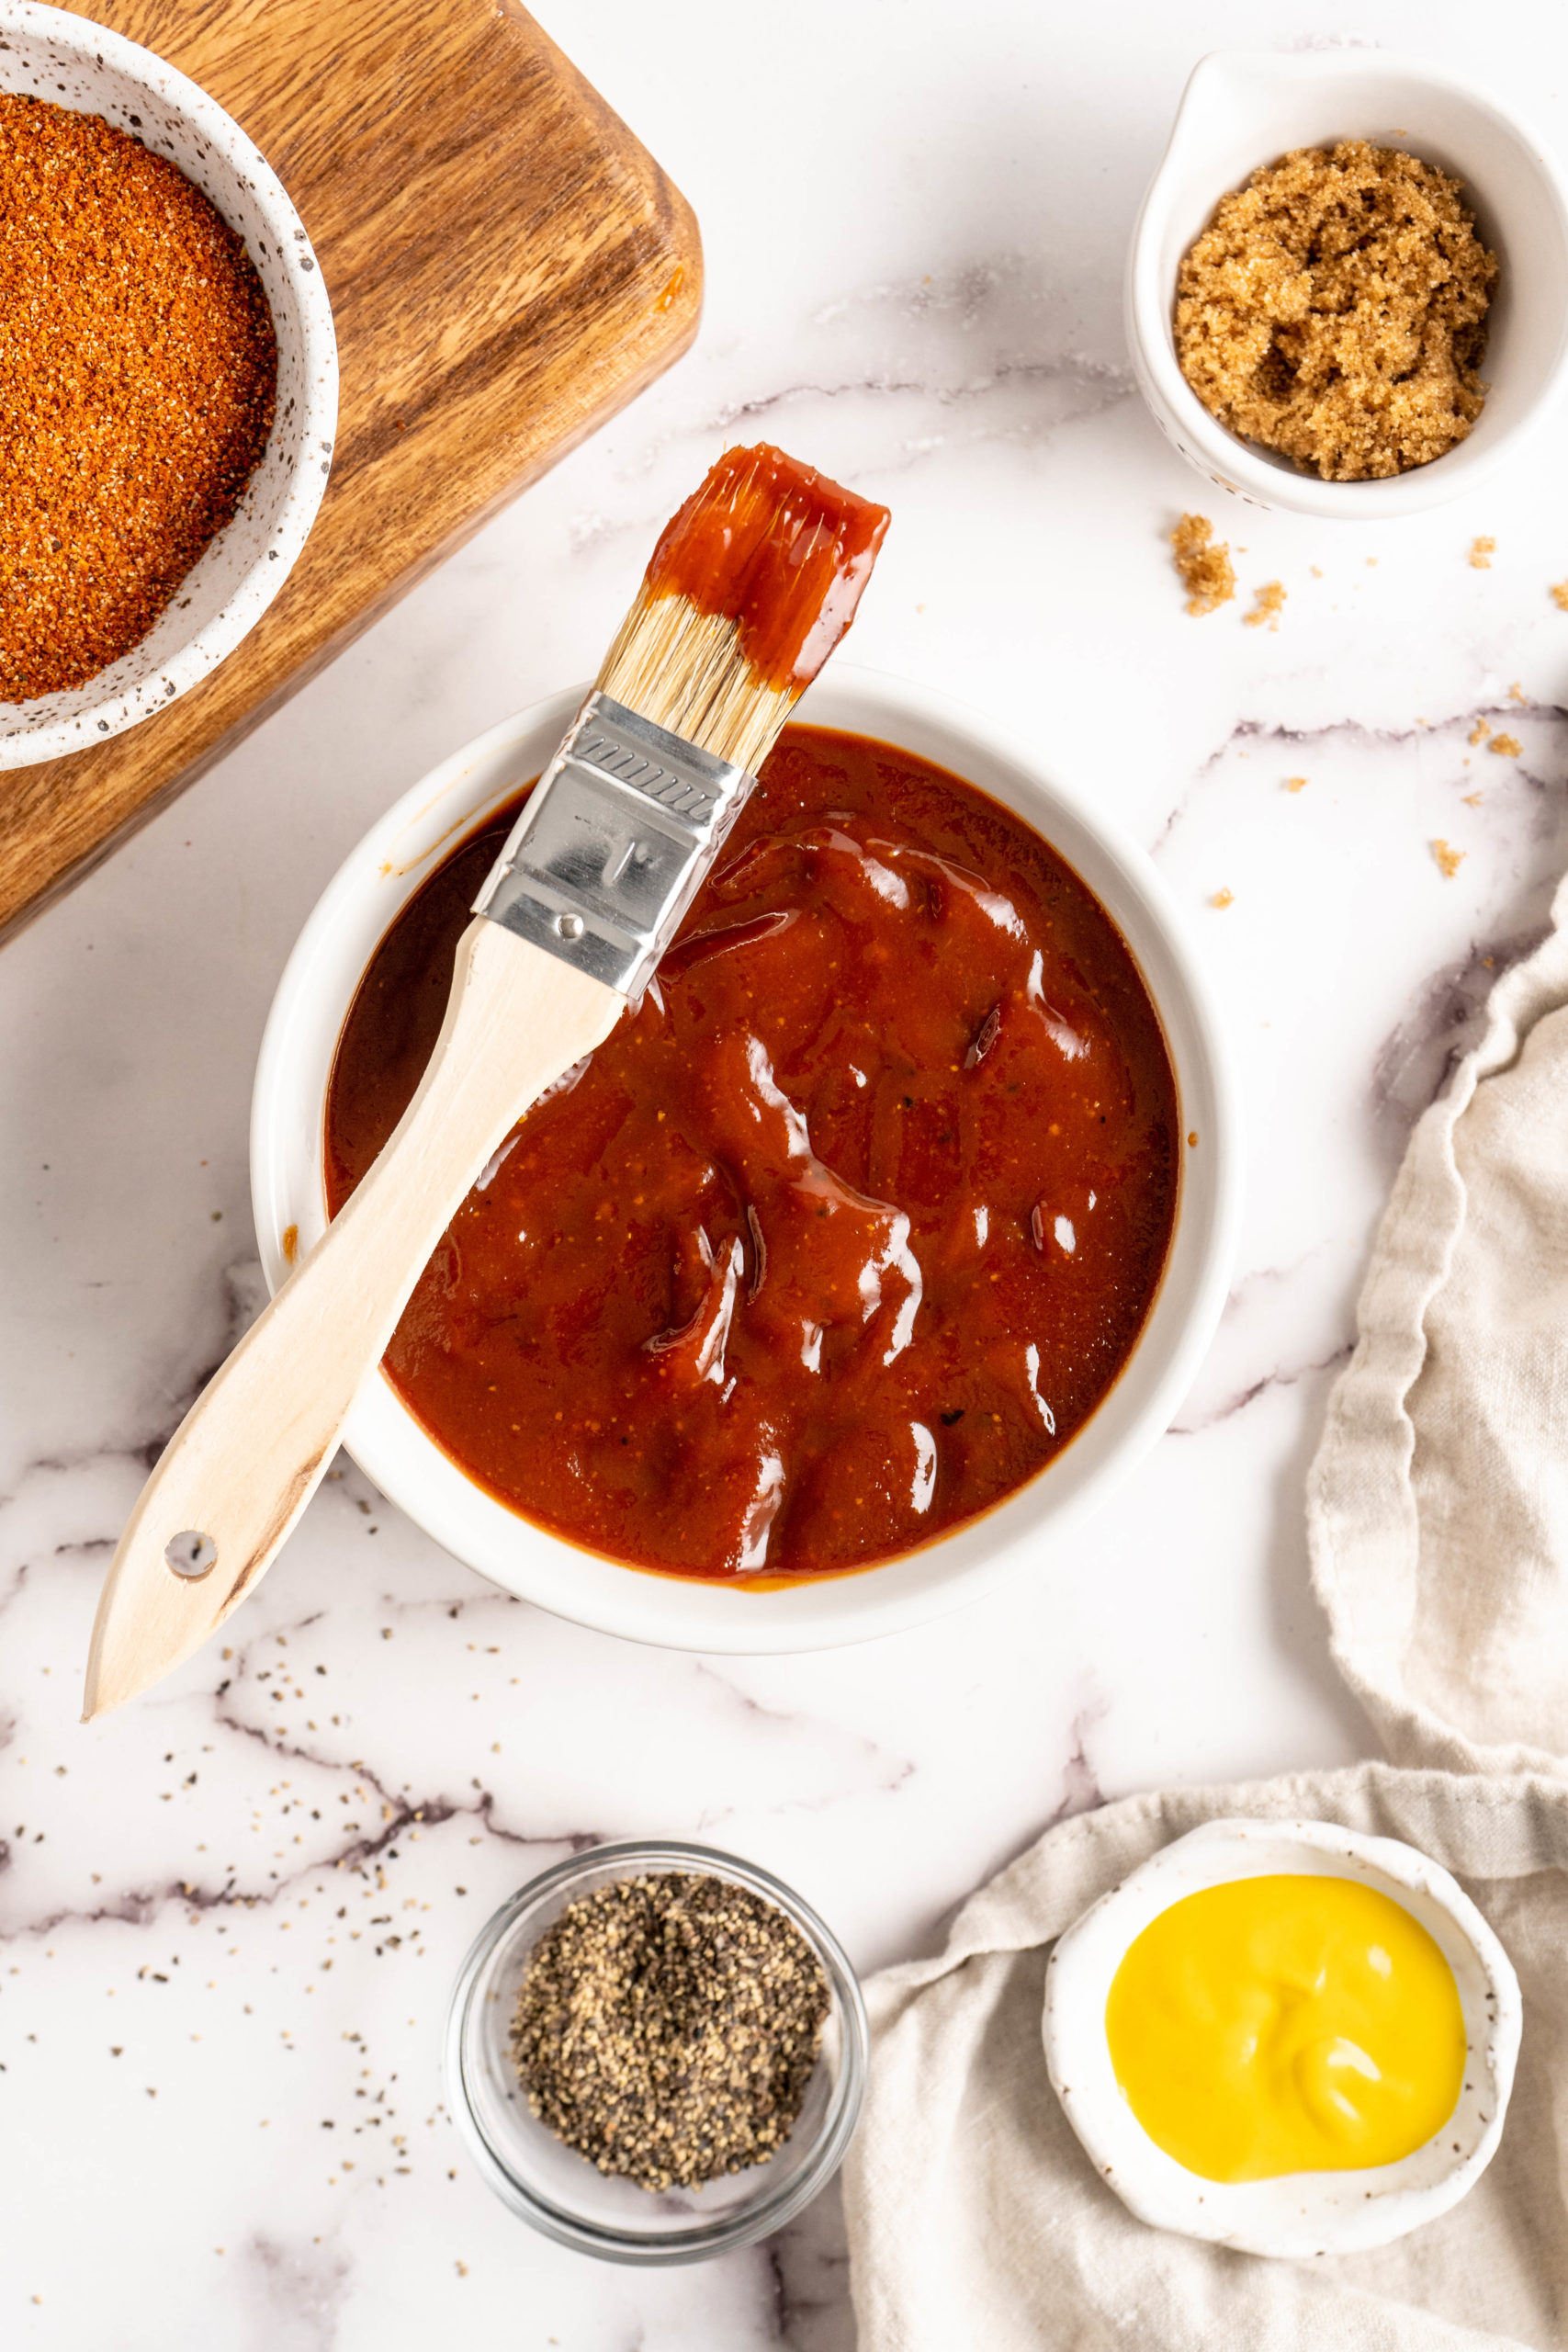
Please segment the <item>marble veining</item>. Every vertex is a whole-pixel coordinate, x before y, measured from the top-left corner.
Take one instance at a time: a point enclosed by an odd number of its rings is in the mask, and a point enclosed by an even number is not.
[[[707,241],[708,312],[690,358],[486,529],[0,960],[0,2068],[7,2223],[0,2246],[0,2343],[72,2352],[408,2352],[455,2333],[530,2352],[854,2352],[836,2191],[770,2243],[689,2273],[604,2270],[531,2236],[473,2176],[444,2105],[439,2039],[447,1988],[480,1922],[522,1880],[564,1853],[620,1835],[705,1837],[777,1870],[823,1912],[863,1969],[936,1948],[962,1898],[1055,1820],[1137,1788],[1351,1760],[1371,1736],[1335,1675],[1307,1579],[1301,1485],[1353,1323],[1368,1245],[1412,1122],[1442,1085],[1497,976],[1538,942],[1568,854],[1568,620],[1548,592],[1568,574],[1562,433],[1486,491],[1395,527],[1326,526],[1226,503],[1173,455],[1133,392],[1119,322],[1122,250],[1190,65],[1239,29],[1217,1],[1071,17],[1011,1],[956,24],[930,6],[795,9],[786,46],[770,16],[682,0],[680,41],[628,0],[561,0],[547,27],[693,198]],[[894,507],[894,529],[846,656],[933,682],[1036,734],[1156,858],[1226,1012],[1246,1107],[1248,1198],[1227,1314],[1174,1427],[1070,1554],[984,1606],[894,1640],[806,1658],[712,1659],[632,1648],[539,1615],[441,1555],[341,1459],[266,1583],[216,1642],[141,1704],[85,1731],[77,1721],[85,1643],[104,1565],[151,1460],[261,1301],[246,1178],[248,1092],[265,1008],[296,932],[339,860],[376,816],[455,745],[595,667],[654,533],[726,438],[770,435]],[[1364,0],[1351,25],[1259,0],[1248,41],[1409,45],[1478,74],[1527,113],[1568,60],[1568,23],[1498,0],[1478,60],[1468,26],[1402,0]],[[716,91],[818,119],[825,60],[863,108],[851,139],[817,141],[783,178],[750,174],[709,130]],[[1209,514],[1237,565],[1238,600],[1202,620],[1185,615],[1167,537],[1184,508]],[[1258,587],[1285,587],[1277,628],[1245,625]]]

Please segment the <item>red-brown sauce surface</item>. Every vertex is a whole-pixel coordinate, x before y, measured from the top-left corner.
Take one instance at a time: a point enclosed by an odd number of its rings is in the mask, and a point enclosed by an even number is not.
[[[645,590],[654,597],[682,594],[700,610],[734,620],[741,650],[761,684],[799,692],[818,673],[852,622],[888,527],[889,510],[857,495],[769,444],[726,451],[665,527],[645,573]]]
[[[389,1377],[423,1424],[464,1470],[507,1504],[578,1544],[637,1566],[708,1577],[794,1576],[872,1564],[983,1510],[1043,1467],[1104,1397],[1135,1341],[1163,1271],[1177,1201],[1179,1137],[1174,1081],[1156,1016],[1121,936],[1093,895],[1038,836],[977,789],[905,752],[862,738],[794,726],[783,737],[653,987],[576,1076],[534,1107],[461,1208],[420,1283],[385,1360]],[[346,1021],[328,1095],[326,1177],[333,1214],[374,1159],[417,1084],[444,1015],[455,944],[512,820],[506,813],[457,851],[404,910],[376,954]]]

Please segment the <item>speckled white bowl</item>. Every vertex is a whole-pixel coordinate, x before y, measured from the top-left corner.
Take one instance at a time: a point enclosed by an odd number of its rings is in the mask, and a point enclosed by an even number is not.
[[[267,447],[231,519],[186,576],[168,608],[142,642],[81,687],[20,704],[0,702],[0,768],[23,766],[84,749],[138,722],[207,676],[243,639],[276,594],[307,539],[330,472],[337,414],[337,359],[329,298],[304,227],[277,178],[235,121],[194,83],[144,48],[82,17],[25,0],[0,0],[0,88],[101,117],[181,168],[243,239],[271,307],[277,342],[276,415]]]
[[[1429,508],[1479,486],[1560,403],[1568,376],[1568,183],[1544,141],[1472,82],[1417,58],[1352,49],[1327,52],[1218,51],[1200,61],[1186,87],[1165,155],[1145,199],[1133,236],[1125,285],[1125,322],[1135,374],[1153,415],[1174,446],[1211,482],[1255,504],[1326,518],[1378,522]],[[1222,425],[1188,385],[1176,355],[1173,313],[1179,265],[1224,195],[1292,149],[1359,138],[1404,149],[1461,179],[1484,243],[1501,260],[1482,373],[1489,388],[1483,412],[1468,437],[1434,461],[1383,481],[1326,482]]]
[[[578,1623],[660,1645],[744,1654],[803,1651],[882,1636],[979,1596],[1010,1576],[1070,1577],[1073,1536],[1167,1428],[1209,1342],[1226,1294],[1239,1202],[1236,1099],[1222,1031],[1176,908],[1152,862],[1107,819],[1095,780],[1071,781],[1037,744],[930,689],[836,661],[802,703],[802,720],[892,741],[961,775],[1012,808],[1055,846],[1100,897],[1131,947],[1161,1016],[1177,1078],[1182,1131],[1197,1139],[1186,1151],[1171,1253],[1153,1307],[1122,1373],[1089,1420],[1043,1471],[986,1514],[877,1567],[761,1592],[713,1581],[649,1575],[571,1545],[519,1517],[466,1476],[377,1373],[356,1399],[343,1442],[377,1486],[449,1551],[513,1592]],[[264,1270],[274,1291],[288,1275],[283,1237],[292,1225],[305,1250],[324,1231],[323,1111],[334,1051],[355,990],[384,932],[450,848],[543,768],[583,695],[579,686],[507,721],[454,754],[404,797],[354,848],[309,919],[278,984],[258,1061],[252,1119],[252,1197]]]
[[[1207,1824],[1168,1845],[1098,1903],[1057,1941],[1047,1970],[1043,2030],[1048,2072],[1069,2121],[1099,2173],[1134,2214],[1153,2225],[1252,2254],[1292,2258],[1359,2251],[1389,2243],[1450,2209],[1472,2188],[1497,2148],[1513,2081],[1521,2032],[1521,1998],[1515,1972],[1494,1931],[1450,1872],[1403,1841],[1370,1837],[1322,1822],[1224,1819]],[[1146,2134],[1116,2081],[1104,2025],[1111,1982],[1129,1946],[1155,1918],[1181,1898],[1213,1885],[1274,1873],[1350,1877],[1390,1895],[1427,1929],[1454,1970],[1470,2056],[1459,2103],[1442,2129],[1407,2158],[1388,2165],[1227,2184],[1206,2179],[1178,2163]]]

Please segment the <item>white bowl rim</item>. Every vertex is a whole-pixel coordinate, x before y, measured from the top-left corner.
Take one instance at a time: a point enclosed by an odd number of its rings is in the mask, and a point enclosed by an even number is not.
[[[1186,381],[1166,331],[1175,288],[1161,281],[1157,250],[1188,122],[1208,83],[1230,70],[1247,69],[1298,82],[1376,78],[1414,84],[1440,94],[1495,127],[1529,157],[1554,206],[1564,244],[1568,246],[1568,184],[1547,142],[1517,112],[1463,75],[1404,52],[1378,49],[1302,52],[1235,47],[1209,51],[1195,65],[1183,90],[1164,153],[1140,206],[1130,242],[1124,282],[1124,325],[1141,390],[1159,422],[1179,427],[1175,445],[1216,484],[1257,504],[1325,519],[1376,523],[1430,509],[1472,491],[1511,458],[1559,402],[1568,381],[1568,307],[1564,315],[1555,359],[1532,403],[1488,448],[1478,452],[1467,439],[1428,464],[1382,481],[1331,483],[1270,462],[1212,415]],[[1214,190],[1215,204],[1235,183],[1234,179]],[[1273,160],[1274,152],[1258,154],[1259,164]]]
[[[1122,901],[1109,910],[1145,975],[1152,948],[1170,975],[1164,998],[1153,989],[1170,1043],[1172,997],[1187,1035],[1186,1069],[1177,1061],[1182,1133],[1201,1114],[1205,1146],[1197,1179],[1188,1155],[1167,1275],[1126,1368],[1088,1423],[1047,1468],[987,1513],[883,1566],[764,1593],[642,1572],[579,1549],[511,1512],[465,1478],[377,1374],[344,1430],[344,1444],[377,1487],[444,1546],[507,1589],[574,1622],[659,1646],[738,1655],[787,1654],[873,1639],[913,1626],[992,1591],[1048,1544],[1053,1561],[1111,1487],[1164,1432],[1190,1385],[1224,1305],[1241,1206],[1237,1094],[1223,1027],[1171,894],[1146,854],[1096,806],[1095,796],[982,711],[892,674],[837,662],[799,709],[802,723],[847,728],[913,749],[964,775],[966,756],[1008,771],[1048,818],[1037,830],[1074,830],[1122,885]],[[341,865],[301,931],[279,980],[258,1058],[252,1114],[252,1195],[262,1264],[271,1290],[288,1276],[282,1235],[293,1224],[307,1248],[323,1225],[320,1098],[310,1137],[301,1137],[297,1079],[306,1062],[327,1069],[353,989],[397,909],[389,903],[373,928],[359,914],[377,877],[396,876],[406,899],[442,853],[542,765],[586,691],[579,685],[504,720],[437,765],[372,827]],[[338,939],[357,915],[369,944],[329,1012],[319,1000]],[[468,1521],[460,1532],[430,1508],[431,1484],[445,1487],[444,1509]],[[316,1198],[301,1198],[294,1162],[312,1168]],[[1183,1315],[1169,1279],[1179,1255],[1188,1295]],[[1129,910],[1146,925],[1147,941],[1133,938]]]
[[[281,590],[307,540],[326,488],[327,473],[305,461],[321,445],[330,451],[335,446],[339,386],[335,334],[324,276],[301,220],[281,182],[248,134],[200,85],[153,51],[91,18],[34,0],[0,0],[0,40],[12,31],[51,40],[75,55],[139,81],[163,102],[177,107],[246,182],[267,223],[298,306],[302,346],[302,380],[299,453],[289,477],[289,498],[253,564],[239,577],[219,611],[154,670],[163,694],[110,689],[107,698],[32,729],[23,723],[0,737],[0,770],[24,767],[88,749],[135,725],[209,677],[250,631]],[[106,678],[141,650],[138,645],[99,674]],[[27,711],[27,704],[0,703],[0,713]],[[88,692],[98,681],[90,680],[73,695]]]
[[[1496,1933],[1450,1871],[1407,1842],[1313,1819],[1226,1816],[1209,1821],[1167,1844],[1092,1905],[1056,1941],[1047,1965],[1042,2025],[1047,2071],[1069,2123],[1100,2175],[1135,2215],[1153,2225],[1255,2255],[1286,2259],[1360,2251],[1390,2243],[1456,2205],[1486,2169],[1501,2139],[1520,2044],[1523,2006],[1517,1975]],[[1183,1896],[1209,1886],[1292,1869],[1376,1883],[1395,1898],[1424,1897],[1457,1948],[1472,1955],[1485,1990],[1465,2002],[1467,2032],[1486,2037],[1472,2064],[1486,2069],[1489,2114],[1469,2147],[1437,2180],[1417,2186],[1402,2185],[1400,2176],[1425,2153],[1378,2168],[1296,2175],[1236,2185],[1212,2181],[1189,2171],[1147,2136],[1114,2082],[1104,2030],[1105,2002],[1122,1957],[1141,1929]],[[1456,2128],[1450,2116],[1434,2139]]]

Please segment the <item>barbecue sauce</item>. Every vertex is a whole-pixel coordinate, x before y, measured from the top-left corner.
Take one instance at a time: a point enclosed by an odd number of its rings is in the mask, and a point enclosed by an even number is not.
[[[424,1272],[384,1361],[389,1381],[423,1425],[470,1477],[526,1518],[597,1554],[688,1577],[770,1580],[874,1565],[983,1511],[1045,1467],[1093,1412],[1128,1359],[1157,1289],[1172,1231],[1179,1182],[1179,1105],[1160,1024],[1126,945],[1097,899],[1038,835],[984,793],[908,752],[863,738],[797,725],[786,729],[655,980],[603,1046],[536,1103],[479,1178]],[[341,1037],[327,1104],[326,1175],[334,1215],[379,1151],[418,1082],[445,1013],[455,945],[516,810],[504,812],[452,854],[394,922],[364,978]]]
[[[863,498],[769,444],[727,451],[666,526],[647,569],[643,593],[653,599],[680,594],[701,612],[734,621],[741,650],[760,684],[797,694],[810,683],[850,625],[888,528],[889,510]]]

